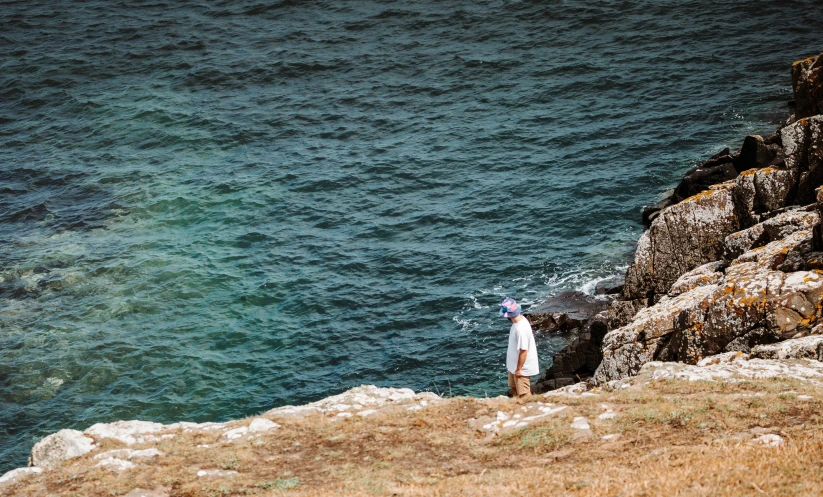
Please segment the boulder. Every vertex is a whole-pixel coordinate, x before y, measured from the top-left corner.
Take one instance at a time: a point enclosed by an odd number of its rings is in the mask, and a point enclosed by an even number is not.
[[[646,298],[628,300],[622,299],[615,300],[610,303],[607,315],[607,327],[609,331],[626,325],[631,322],[637,313],[642,309],[648,306],[649,302]]]
[[[795,62],[792,66],[792,83],[795,102],[796,118],[803,118],[823,113],[823,57],[817,56]]]
[[[805,161],[808,166],[808,170],[801,172],[798,185],[798,201],[803,204],[811,203],[815,201],[815,191],[823,182],[823,115],[818,115],[808,119],[808,131],[809,135],[808,144]]]
[[[710,166],[703,164],[687,172],[684,176],[679,185],[675,188],[673,196],[673,204],[702,192],[714,185],[735,179],[739,175],[732,156],[727,156],[722,158],[712,161]],[[726,162],[718,162],[724,158]]]
[[[671,286],[682,274],[706,263],[720,259],[724,247],[723,243],[726,237],[737,230],[739,225],[735,210],[732,190],[733,182],[713,186],[704,192],[689,198],[662,211],[638,242],[634,260],[627,271],[624,295],[626,300],[640,299],[651,295],[667,293]]]
[[[552,297],[546,301],[530,309],[524,314],[535,331],[550,332],[567,332],[584,329],[594,315],[608,308],[608,301],[604,299],[595,297],[582,292],[574,292],[563,292]]]
[[[603,340],[607,332],[608,311],[602,311],[593,318],[585,330],[568,345],[553,357],[552,366],[542,373],[541,377],[532,387],[532,393],[537,394],[565,386],[570,382],[575,383],[592,376],[602,359],[601,349]]]
[[[815,189],[823,183],[823,116],[817,115],[812,117],[801,119],[794,123],[781,129],[780,133],[782,141],[786,168],[798,174],[798,181],[796,197],[798,203],[807,204],[815,201]]]
[[[709,264],[684,275],[672,287],[672,292],[655,305],[639,311],[631,323],[608,333],[603,341],[603,359],[594,376],[596,382],[601,383],[635,374],[644,363],[651,361],[678,361],[694,364],[705,357],[727,351],[744,351],[788,337],[808,333],[821,318],[821,298],[823,294],[823,272],[815,270],[801,270],[788,262],[802,258],[811,250],[812,231],[807,229],[795,231],[784,238],[750,250],[736,259],[721,273],[716,266]]]
[[[736,338],[727,344],[724,350],[729,351],[725,353],[736,353],[734,352],[748,353],[756,346],[773,343],[781,340],[782,334],[776,330],[760,327]]]
[[[80,431],[68,429],[64,429],[46,437],[33,446],[31,454],[31,465],[46,469],[57,467],[67,460],[81,456],[95,449],[94,439],[85,436]]]
[[[742,172],[754,168],[758,169],[767,167],[781,155],[781,147],[776,143],[767,144],[763,137],[756,135],[750,135],[745,138],[739,155],[735,161],[735,167],[738,172]]]
[[[625,275],[617,275],[600,281],[595,285],[595,289],[594,291],[595,295],[616,295],[622,292],[625,282]]]
[[[804,230],[813,230],[821,218],[817,212],[811,212],[798,207],[786,210],[751,227],[731,234],[724,241],[724,260],[731,261],[750,250],[767,244],[773,241],[782,239],[797,231]]]
[[[794,199],[796,191],[797,172],[791,170],[774,167],[768,167],[757,170],[754,176],[754,181],[756,193],[755,202],[758,209],[764,211],[772,211],[783,207],[790,204]]]
[[[811,359],[823,361],[823,336],[810,336],[796,339],[790,339],[779,343],[768,345],[761,345],[753,348],[750,353],[750,357],[764,359]]]
[[[741,173],[735,181],[732,191],[735,211],[741,228],[749,227],[763,220],[768,213],[778,210],[795,201],[797,193],[797,183],[800,173],[795,170],[778,167],[767,167],[762,169],[752,169]]]

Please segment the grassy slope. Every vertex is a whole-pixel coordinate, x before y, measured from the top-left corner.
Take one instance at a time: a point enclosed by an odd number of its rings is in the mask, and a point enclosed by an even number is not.
[[[470,418],[517,409],[517,400],[454,398],[413,413],[400,408],[362,418],[358,416],[336,421],[320,416],[281,422],[284,426],[252,440],[223,442],[216,433],[181,434],[156,446],[168,455],[119,474],[94,467],[90,455],[1,490],[4,495],[47,496],[122,496],[137,487],[150,488],[162,486],[173,496],[283,495],[298,496],[365,495],[574,495],[584,496],[617,495],[823,495],[823,424],[819,415],[823,402],[823,387],[786,378],[735,383],[665,381],[590,397],[532,397],[524,402],[548,401],[570,407],[542,422],[490,440],[467,426]],[[767,448],[750,442],[752,430],[758,434],[758,426],[786,438],[783,448]],[[575,416],[587,416],[593,435],[585,437],[569,426]],[[239,475],[222,478],[197,478],[197,469],[235,470]],[[613,420],[597,420],[605,406],[617,412]],[[602,435],[619,433],[617,440],[603,441]],[[796,398],[800,394],[813,396],[810,401]],[[104,449],[120,447],[107,441]]]

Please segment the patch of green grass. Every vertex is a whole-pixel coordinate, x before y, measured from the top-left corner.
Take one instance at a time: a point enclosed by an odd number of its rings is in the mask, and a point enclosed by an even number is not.
[[[220,467],[225,470],[237,470],[240,466],[240,459],[235,456],[231,456],[222,460],[220,464]]]
[[[300,484],[300,481],[298,477],[290,477],[292,478],[279,479],[272,481],[261,482],[256,485],[265,490],[285,490],[298,488]]]
[[[519,438],[518,449],[531,448],[536,451],[543,450],[554,451],[568,444],[571,438],[566,428],[558,423],[549,423],[530,429],[525,429],[519,433]]]

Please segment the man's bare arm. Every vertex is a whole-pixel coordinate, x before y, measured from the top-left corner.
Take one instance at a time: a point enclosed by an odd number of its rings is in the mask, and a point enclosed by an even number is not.
[[[527,355],[527,350],[520,350],[519,353],[517,366],[516,370],[514,374],[516,376],[524,376],[522,372],[522,368],[526,361]]]

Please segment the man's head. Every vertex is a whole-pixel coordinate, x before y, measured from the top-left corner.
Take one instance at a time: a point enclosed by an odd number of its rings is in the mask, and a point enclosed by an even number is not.
[[[500,305],[501,307],[499,313],[500,316],[505,317],[510,319],[519,316],[521,313],[521,308],[514,299],[510,298],[506,298]]]

